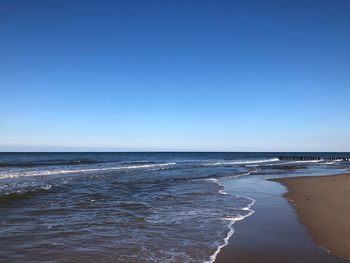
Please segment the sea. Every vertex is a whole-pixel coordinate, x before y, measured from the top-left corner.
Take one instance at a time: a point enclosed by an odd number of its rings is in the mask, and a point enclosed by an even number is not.
[[[0,262],[157,262],[161,263],[174,262],[214,262],[219,252],[228,242],[229,238],[234,238],[235,222],[242,220],[254,214],[254,203],[259,201],[247,196],[240,196],[232,192],[225,192],[225,185],[228,181],[251,176],[267,179],[280,177],[336,174],[350,171],[350,162],[339,160],[323,160],[322,156],[338,156],[338,153],[233,153],[176,152],[96,153],[88,153],[0,153]],[[320,160],[303,161],[279,160],[280,155],[320,156]]]

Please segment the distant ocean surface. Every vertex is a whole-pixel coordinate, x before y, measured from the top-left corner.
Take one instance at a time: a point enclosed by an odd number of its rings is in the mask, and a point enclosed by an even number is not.
[[[225,180],[233,180],[245,176],[255,176],[267,178],[301,175],[317,175],[339,173],[349,170],[350,166],[348,161],[279,161],[277,157],[289,153],[0,153],[0,262],[162,262],[213,262],[220,249],[227,244],[228,239],[234,232],[233,223],[254,213],[254,200],[247,196],[239,196],[225,192]],[[309,155],[317,156],[332,155],[318,153]]]

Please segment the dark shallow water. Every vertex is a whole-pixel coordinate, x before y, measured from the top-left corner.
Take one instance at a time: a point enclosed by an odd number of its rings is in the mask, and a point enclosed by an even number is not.
[[[254,209],[254,200],[247,196],[238,196],[226,193],[223,187],[225,180],[232,180],[245,176],[275,177],[340,173],[349,169],[349,162],[333,162],[328,161],[306,162],[279,161],[276,153],[0,153],[0,262],[75,262],[83,260],[91,262],[210,262],[214,260],[219,249],[227,243],[227,239],[233,232],[233,223],[252,214]]]

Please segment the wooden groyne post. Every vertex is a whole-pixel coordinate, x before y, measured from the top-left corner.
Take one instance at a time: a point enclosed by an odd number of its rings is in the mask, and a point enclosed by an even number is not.
[[[291,156],[287,155],[289,156],[279,156],[278,159],[284,161],[314,161],[318,160],[333,161],[350,161],[350,156],[303,156],[299,155]]]

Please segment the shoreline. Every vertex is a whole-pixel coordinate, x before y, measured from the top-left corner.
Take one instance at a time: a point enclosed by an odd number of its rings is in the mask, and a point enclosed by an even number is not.
[[[231,218],[223,219],[229,221],[228,226],[229,231],[228,232],[225,238],[223,239],[224,243],[218,246],[214,253],[210,256],[208,260],[204,261],[204,263],[212,263],[216,262],[217,256],[220,254],[221,250],[229,244],[229,241],[235,231],[234,226],[235,223],[245,219],[255,213],[256,212],[250,208],[255,204],[256,200],[248,197],[244,197],[251,200],[251,201],[252,202],[242,209],[243,210],[249,211],[249,214],[248,214],[244,216],[238,216],[234,218]],[[225,185],[220,184],[218,180],[213,178],[210,180],[212,180],[223,188],[219,190],[219,193],[224,195],[228,194],[223,190]]]
[[[284,196],[287,192],[287,188],[280,183],[272,180],[268,177],[254,176],[237,178],[234,180],[224,180],[225,192],[255,199],[256,201],[252,208],[256,213],[234,224],[234,233],[226,246],[222,248],[215,261],[217,263],[230,263],[235,262],[254,263],[258,262],[263,263],[283,262],[288,263],[307,263],[311,262],[326,263],[348,263],[348,260],[332,254],[328,253],[314,242],[304,225],[301,223],[295,210]]]
[[[271,181],[277,182],[287,187],[288,192],[283,195],[295,209],[301,223],[304,225],[316,244],[330,253],[348,260],[350,259],[350,174],[343,174],[339,175],[317,176],[296,177],[275,179],[271,179]]]

